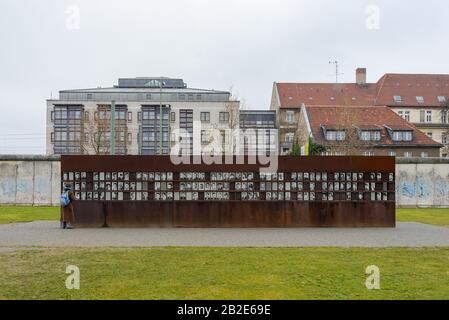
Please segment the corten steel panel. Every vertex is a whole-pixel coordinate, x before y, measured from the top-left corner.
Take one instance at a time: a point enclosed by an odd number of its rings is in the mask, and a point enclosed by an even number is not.
[[[331,201],[175,201],[132,201],[128,200],[110,201],[75,201],[76,226],[85,227],[285,227],[395,227],[395,209],[394,194],[393,198],[386,201],[372,201],[368,200],[356,201],[339,201],[335,199]],[[188,164],[174,165],[168,156],[61,156],[61,172],[70,172],[179,172],[257,172],[262,166],[258,164]],[[278,172],[324,172],[395,173],[395,160],[391,157],[278,157]],[[394,181],[388,181],[388,191],[394,191]]]
[[[369,204],[369,203],[334,202],[330,203],[314,202],[271,202],[267,203],[259,202],[189,202],[135,202],[127,201],[125,202],[110,202],[106,204],[107,210],[99,209],[97,213],[91,215],[93,204],[88,202],[78,202],[76,209],[76,225],[83,227],[182,227],[197,228],[206,227],[217,228],[222,227],[263,228],[314,227],[395,227],[395,204],[391,202]]]
[[[238,164],[235,156],[232,164],[226,164],[224,159],[222,164],[195,164],[194,161],[201,161],[201,159],[196,157],[189,162],[193,164],[181,164],[177,165],[172,163],[169,156],[136,156],[130,155],[120,156],[98,155],[93,156],[75,155],[61,155],[61,171],[98,171],[125,171],[132,172],[157,170],[162,172],[166,171],[175,172],[182,172],[187,171],[194,172],[198,171],[203,172],[233,172],[256,171],[266,166],[258,164],[248,164],[246,159],[244,164]],[[304,157],[280,156],[278,159],[278,171],[299,171],[303,170],[357,172],[370,172],[374,171],[395,172],[395,157],[368,157],[350,156],[346,157],[342,156],[314,156]]]
[[[106,204],[100,201],[74,201],[75,223],[76,227],[105,227],[106,225],[105,212],[106,214],[105,206]]]

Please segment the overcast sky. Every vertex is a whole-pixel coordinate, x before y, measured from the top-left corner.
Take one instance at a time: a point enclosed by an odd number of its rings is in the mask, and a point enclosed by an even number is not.
[[[0,153],[45,153],[45,100],[51,97],[56,98],[59,90],[115,85],[118,77],[156,76],[181,77],[191,87],[226,90],[231,87],[245,103],[246,108],[268,109],[273,82],[333,82],[335,70],[328,60],[339,60],[342,82],[353,82],[357,66],[368,68],[368,81],[374,82],[386,72],[416,73],[449,73],[449,2],[440,0],[413,1],[395,0],[271,0],[145,0],[89,0],[81,1],[41,0],[1,0],[0,7]]]

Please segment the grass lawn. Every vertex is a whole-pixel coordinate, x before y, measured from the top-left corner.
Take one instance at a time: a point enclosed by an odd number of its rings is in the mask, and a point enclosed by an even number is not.
[[[41,220],[59,220],[60,211],[59,207],[42,207],[20,206],[0,206],[0,224],[12,223],[19,222],[27,222]]]
[[[408,222],[418,222],[428,224],[441,226],[445,226],[449,227],[449,209],[421,209],[397,209],[397,221]]]
[[[131,249],[87,249],[35,249],[0,252],[0,299],[449,299],[449,248],[405,249],[285,248],[165,248]],[[364,284],[366,279],[365,268],[370,265],[376,265],[381,269],[380,290],[368,290]],[[66,269],[67,265],[77,265],[80,269],[80,290],[69,290],[65,289]]]

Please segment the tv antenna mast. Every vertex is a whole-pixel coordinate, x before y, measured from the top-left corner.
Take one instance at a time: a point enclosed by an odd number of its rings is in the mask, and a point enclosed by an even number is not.
[[[341,75],[343,75],[343,73],[339,73],[339,63],[336,59],[335,61],[329,61],[329,64],[334,64],[335,66],[335,75],[336,83],[338,83],[338,77]]]

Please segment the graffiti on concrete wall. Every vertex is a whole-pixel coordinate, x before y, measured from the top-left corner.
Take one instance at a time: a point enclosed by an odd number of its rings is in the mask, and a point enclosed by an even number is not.
[[[449,164],[438,163],[436,164],[401,164],[397,165],[396,181],[397,181],[396,187],[397,201],[397,206],[449,206]]]
[[[0,160],[0,204],[46,205],[57,205],[60,191],[60,161],[4,161]],[[449,207],[449,163],[430,163],[399,163],[396,167],[396,202],[398,206],[424,206]]]

